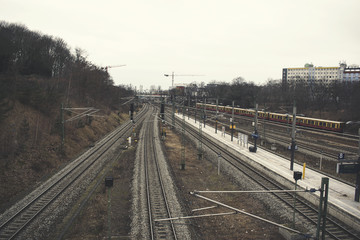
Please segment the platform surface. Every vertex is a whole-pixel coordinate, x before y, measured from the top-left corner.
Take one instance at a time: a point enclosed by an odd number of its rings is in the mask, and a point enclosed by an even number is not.
[[[319,189],[321,185],[321,181],[323,177],[329,178],[329,190],[328,201],[346,213],[360,219],[360,203],[354,201],[355,191],[355,187],[348,185],[328,176],[322,174],[316,171],[306,168],[305,173],[305,178],[297,181],[298,186],[309,189],[312,188]],[[293,171],[290,170],[290,161],[284,158],[258,147],[256,153],[250,152],[248,148],[253,145],[249,143],[247,146],[239,146],[237,137],[234,133],[233,141],[231,141],[231,136],[228,134],[223,135],[219,129],[216,134],[214,128],[208,125],[204,128],[202,123],[202,131],[211,137],[215,138],[231,147],[235,150],[260,164],[269,169],[270,169],[290,181],[294,182],[293,175]],[[187,123],[192,125],[197,128],[199,128],[199,120],[195,123],[194,119],[184,116]],[[303,172],[303,166],[296,163],[294,163],[293,168],[294,171],[299,171]],[[178,118],[183,119],[182,114],[176,114]],[[319,192],[314,193],[319,195]],[[289,143],[291,140],[289,137]],[[295,158],[296,160],[296,153]]]

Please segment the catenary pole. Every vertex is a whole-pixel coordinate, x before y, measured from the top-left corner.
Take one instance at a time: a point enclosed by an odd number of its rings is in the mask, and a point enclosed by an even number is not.
[[[232,111],[231,126],[231,141],[233,141],[234,126],[234,99],[232,102]]]
[[[218,97],[216,100],[216,116],[215,129],[215,133],[217,133],[217,129],[218,119]]]
[[[296,144],[295,140],[296,124],[296,109],[295,102],[294,100],[293,113],[292,125],[291,142],[291,155],[290,170],[294,171],[293,170],[294,160],[295,148]]]

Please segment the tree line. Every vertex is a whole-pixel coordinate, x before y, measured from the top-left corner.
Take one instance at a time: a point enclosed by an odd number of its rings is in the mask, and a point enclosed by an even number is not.
[[[243,108],[254,108],[254,104],[257,103],[260,109],[266,109],[266,111],[288,113],[292,113],[292,107],[295,102],[298,113],[302,113],[310,117],[321,118],[344,121],[360,121],[360,82],[354,82],[334,81],[329,84],[319,81],[310,83],[304,80],[295,82],[284,83],[280,80],[268,80],[266,84],[258,85],[252,82],[245,81],[241,76],[235,79],[230,83],[213,81],[212,83],[203,86],[206,96],[214,102],[215,99],[219,99],[219,103],[223,105],[231,105],[234,100],[236,105]]]
[[[77,48],[73,51],[63,39],[28,30],[27,26],[0,21],[0,128],[2,133],[0,137],[0,159],[21,153],[31,141],[36,147],[41,141],[41,136],[52,134],[59,135],[61,128],[60,112],[61,102],[66,107],[93,107],[106,110],[116,110],[127,112],[127,107],[120,108],[121,98],[133,96],[133,91],[123,86],[115,86],[111,77],[105,69],[88,61],[84,50]],[[15,115],[13,110],[18,102],[27,108],[27,116],[37,116],[32,118],[24,115]],[[14,116],[19,119],[9,118],[9,116]]]
[[[120,97],[128,96],[134,94],[131,90],[121,86],[115,86],[113,81],[105,69],[95,65],[88,61],[83,50],[77,48],[73,54],[70,48],[63,39],[42,34],[38,32],[30,31],[25,25],[15,24],[0,21],[0,78],[1,82],[0,99],[0,107],[3,112],[9,109],[9,100],[18,100],[25,104],[29,105],[45,113],[50,111],[52,107],[59,106],[59,101],[68,101],[69,98],[76,98],[77,101],[84,104],[94,104],[99,103],[111,107],[116,107]]]

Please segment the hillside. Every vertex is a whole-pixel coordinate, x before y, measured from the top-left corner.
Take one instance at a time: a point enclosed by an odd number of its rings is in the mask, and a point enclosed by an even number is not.
[[[120,86],[114,86],[112,79],[106,70],[91,63],[83,55],[83,51],[75,48],[75,54],[71,54],[71,50],[63,40],[28,30],[25,26],[0,22],[0,93],[0,206],[1,212],[9,204],[28,191],[36,184],[48,177],[58,169],[86,149],[93,143],[128,119],[127,114],[130,106],[121,106],[124,98],[133,96],[133,90]],[[93,107],[99,110],[96,117],[84,117],[65,123],[65,146],[61,149],[61,104],[67,108],[76,108]],[[65,111],[65,120],[69,119],[76,114]]]

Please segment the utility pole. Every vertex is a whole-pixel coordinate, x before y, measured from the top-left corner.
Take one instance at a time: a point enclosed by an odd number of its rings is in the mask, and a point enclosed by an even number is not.
[[[172,124],[171,128],[175,128],[175,95],[173,95],[172,104]]]
[[[294,160],[294,156],[296,144],[295,140],[296,124],[296,109],[295,102],[294,100],[293,113],[292,125],[291,142],[291,157],[290,170],[293,171]]]
[[[215,133],[217,133],[217,129],[218,119],[218,97],[216,100],[216,116],[215,129]]]
[[[231,121],[231,141],[233,141],[233,137],[234,127],[234,99],[232,102],[232,117],[230,123]]]
[[[203,117],[204,129],[206,126],[206,97],[204,100],[204,112]]]
[[[258,104],[255,104],[255,122],[254,131],[255,137],[254,142],[255,152],[257,148],[257,143],[258,133],[257,129],[258,129]]]
[[[185,170],[185,125],[186,127],[185,120],[185,112],[184,114],[185,106],[185,100],[183,103],[183,116],[182,133],[182,141],[181,158],[181,170]]]
[[[61,135],[62,133],[61,138],[61,151],[63,151],[65,136],[65,131],[64,127],[65,129],[64,124],[65,124],[64,119],[64,111],[63,102],[61,105]]]
[[[355,195],[355,201],[358,202],[359,202],[360,194],[360,188],[359,190],[360,184],[360,169],[358,169],[356,180]],[[358,131],[359,138],[359,142],[358,157],[358,164],[360,164],[360,127]]]
[[[189,121],[190,107],[190,101],[191,103],[190,95],[188,95],[188,119]]]
[[[265,131],[265,125],[266,111],[266,102],[264,105],[264,110],[263,125],[263,141],[264,139],[263,143],[265,147],[266,146],[266,142]]]
[[[249,151],[252,152],[256,152],[257,150],[257,140],[259,136],[258,133],[257,129],[258,121],[258,116],[257,118],[258,112],[258,104],[255,103],[255,107],[254,124],[254,134],[253,132],[252,136],[254,140],[254,145],[253,147],[249,147]]]
[[[320,197],[319,207],[318,214],[318,218],[316,235],[316,239],[320,239],[320,231],[321,233],[321,239],[324,240],[325,240],[326,230],[326,224],[327,210],[328,198],[329,178],[322,178],[321,184]]]
[[[202,139],[202,124],[200,120],[199,122],[199,137],[198,152],[198,160],[202,160],[203,158],[203,154]]]
[[[160,114],[161,122],[161,139],[164,140],[165,140],[165,134],[166,136],[165,131],[165,104],[164,99],[162,96],[161,98]],[[134,125],[134,131],[135,129],[135,123]]]
[[[183,111],[182,112],[184,118],[185,116],[185,98],[183,98]]]
[[[196,124],[197,116],[197,96],[196,94],[195,101],[195,122]]]

